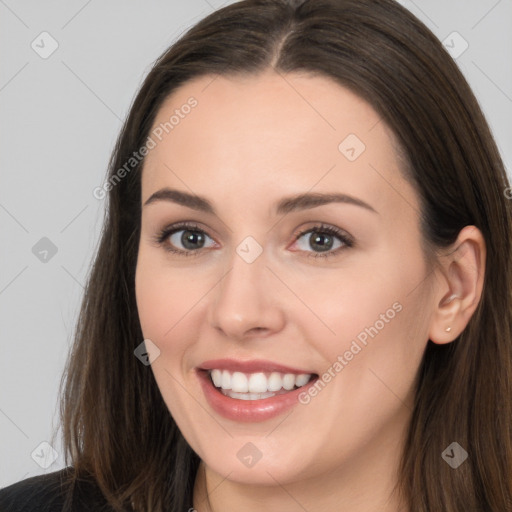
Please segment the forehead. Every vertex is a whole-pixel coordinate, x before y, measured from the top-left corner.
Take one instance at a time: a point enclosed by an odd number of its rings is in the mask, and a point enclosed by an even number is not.
[[[146,157],[142,179],[142,197],[146,198],[159,187],[171,185],[205,195],[220,192],[226,199],[234,193],[247,194],[246,199],[251,201],[259,191],[267,199],[278,193],[299,193],[312,189],[341,189],[345,192],[374,196],[377,202],[384,203],[402,187],[407,187],[399,172],[400,163],[397,156],[393,134],[370,105],[354,93],[327,77],[296,73],[283,75],[267,71],[259,75],[203,76],[187,82],[166,99],[156,116],[151,133],[159,132],[161,140],[153,135],[156,145]]]

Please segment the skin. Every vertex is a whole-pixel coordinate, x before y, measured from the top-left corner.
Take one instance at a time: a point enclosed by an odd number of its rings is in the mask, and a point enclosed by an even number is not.
[[[406,511],[393,492],[400,452],[412,410],[416,373],[429,338],[437,343],[450,343],[463,331],[481,296],[486,249],[480,231],[468,225],[447,253],[439,255],[439,266],[431,270],[422,252],[418,193],[402,176],[392,134],[369,104],[326,77],[298,74],[282,75],[269,71],[256,76],[202,77],[185,83],[165,101],[153,126],[165,121],[193,95],[199,104],[147,155],[142,175],[142,205],[155,192],[165,186],[205,197],[214,205],[217,215],[197,211],[169,201],[158,201],[142,207],[141,234],[136,274],[136,297],[143,335],[157,346],[161,353],[151,366],[164,401],[186,439],[202,460],[194,491],[194,506],[199,512],[245,510],[388,512]],[[217,358],[264,359],[324,374],[365,328],[375,324],[397,302],[402,308],[353,358],[311,401],[265,422],[241,423],[221,417],[211,409],[199,385],[194,369],[204,361]],[[194,221],[206,234],[204,245],[195,256],[171,254],[153,240],[161,229],[181,221]],[[368,203],[375,211],[346,203],[333,203],[277,216],[272,209],[280,198],[306,192],[343,192]],[[298,230],[315,228],[320,222],[347,231],[356,242],[327,258],[310,257],[321,252],[307,234],[296,240]],[[357,159],[350,162],[337,147],[352,132],[367,146]],[[236,253],[237,246],[250,235],[264,251],[250,264]],[[248,469],[236,454],[249,441],[261,452],[261,459]],[[174,248],[187,250],[180,242],[181,232],[173,236]],[[343,245],[336,237],[331,252]]]

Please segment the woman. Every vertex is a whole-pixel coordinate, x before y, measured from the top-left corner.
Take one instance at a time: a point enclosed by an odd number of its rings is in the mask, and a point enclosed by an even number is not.
[[[84,299],[62,397],[62,422],[68,469],[21,482],[0,492],[0,503],[9,510],[61,507],[139,511],[324,510],[428,512],[445,510],[512,511],[511,314],[511,215],[506,172],[486,121],[465,79],[433,33],[393,0],[243,1],[217,10],[192,28],[157,61],[136,97],[112,157],[109,175],[95,195],[108,194],[108,215]]]

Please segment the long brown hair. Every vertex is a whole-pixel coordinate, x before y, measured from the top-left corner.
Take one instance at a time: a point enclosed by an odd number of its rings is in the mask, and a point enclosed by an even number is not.
[[[461,228],[473,224],[482,231],[487,249],[484,290],[477,309],[459,339],[442,346],[429,341],[418,374],[416,399],[400,468],[399,488],[412,512],[512,511],[512,313],[511,206],[504,193],[509,184],[500,155],[478,103],[458,67],[431,31],[395,0],[245,0],[217,10],[190,29],[157,60],[135,98],[109,163],[109,180],[145,142],[161,104],[179,85],[202,75],[255,74],[271,68],[280,73],[305,71],[331,78],[369,102],[395,134],[407,164],[404,173],[420,195],[423,241],[430,255],[454,242]],[[102,235],[85,290],[73,346],[61,385],[61,416],[66,463],[74,465],[77,477],[92,475],[114,508],[134,503],[139,511],[184,511],[192,506],[192,491],[199,460],[180,433],[163,400],[149,366],[142,365],[132,352],[143,341],[135,299],[134,280],[140,232],[142,160],[109,190]],[[455,440],[470,454],[467,460],[454,471],[440,455]]]

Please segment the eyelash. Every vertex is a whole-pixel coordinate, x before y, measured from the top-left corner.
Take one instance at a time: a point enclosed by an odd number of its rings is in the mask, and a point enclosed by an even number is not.
[[[321,224],[304,230],[296,234],[294,241],[295,242],[307,233],[315,233],[326,234],[337,237],[344,245],[334,250],[323,253],[309,253],[307,257],[318,258],[325,258],[336,255],[343,250],[354,246],[354,241],[346,233],[339,229],[328,225]],[[182,255],[187,257],[199,255],[203,249],[195,250],[189,250],[185,251],[180,249],[175,249],[164,243],[166,239],[173,234],[182,230],[188,230],[201,233],[210,236],[197,225],[193,223],[184,222],[179,224],[162,229],[154,238],[154,242],[159,246],[164,246],[164,250],[171,253]]]

